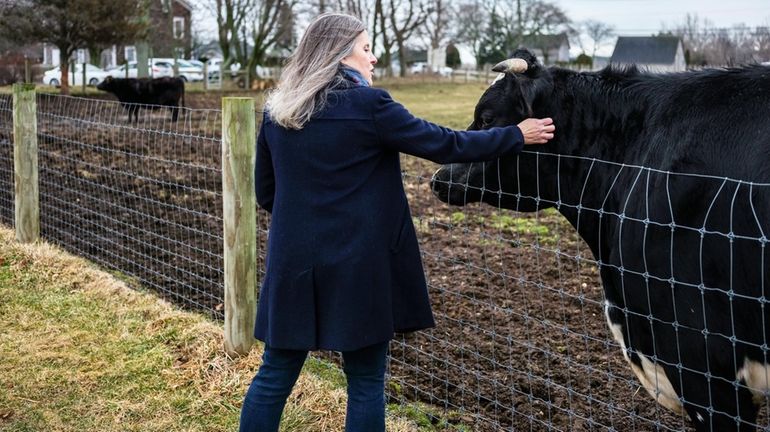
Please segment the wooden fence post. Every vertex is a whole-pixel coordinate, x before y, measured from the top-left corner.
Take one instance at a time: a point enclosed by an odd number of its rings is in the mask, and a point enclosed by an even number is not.
[[[256,307],[256,207],[254,170],[256,131],[255,102],[253,98],[230,98],[223,98],[222,129],[223,220],[224,230],[224,251],[225,323],[225,349],[229,355],[246,355],[255,341],[253,336]]]
[[[203,71],[204,81],[203,79],[204,87],[204,91],[208,91],[210,82],[209,81],[208,66],[208,62],[203,63]]]
[[[35,84],[13,84],[13,120],[14,154],[15,217],[15,230],[17,242],[30,243],[38,241],[40,231],[39,220],[38,151],[36,113],[36,98]]]
[[[25,54],[25,83],[31,83],[32,81],[30,64],[29,59]]]

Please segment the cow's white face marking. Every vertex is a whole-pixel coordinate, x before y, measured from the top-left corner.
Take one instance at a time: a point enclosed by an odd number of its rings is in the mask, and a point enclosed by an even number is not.
[[[504,78],[505,74],[503,73],[499,73],[497,77],[495,79],[490,85],[490,87],[492,86],[498,81]]]
[[[624,357],[630,365],[633,371],[649,394],[660,404],[666,408],[680,414],[684,413],[683,407],[678,397],[662,367],[652,362],[645,356],[637,351],[642,364],[641,368],[630,360],[624,341],[622,325],[611,322],[609,315],[610,302],[605,301],[605,316],[612,335],[621,347]]]
[[[738,372],[736,376],[740,380],[744,380],[747,386],[752,393],[755,403],[760,404],[765,400],[765,396],[770,392],[770,365],[758,362],[745,358],[743,367]]]

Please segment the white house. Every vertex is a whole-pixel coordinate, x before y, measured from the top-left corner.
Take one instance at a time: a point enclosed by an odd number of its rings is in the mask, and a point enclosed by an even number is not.
[[[525,48],[531,51],[543,64],[548,65],[559,63],[565,63],[570,60],[569,53],[570,47],[569,40],[565,32],[558,34],[532,35],[525,36],[519,46],[521,48]]]

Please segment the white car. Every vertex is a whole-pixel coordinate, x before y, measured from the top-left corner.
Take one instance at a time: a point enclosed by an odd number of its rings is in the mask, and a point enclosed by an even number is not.
[[[431,68],[427,63],[423,62],[414,62],[410,68],[411,74],[422,74],[431,72]],[[438,74],[443,77],[450,77],[453,72],[453,68],[446,66],[438,67],[434,72]]]
[[[209,75],[219,74],[218,73],[223,62],[223,58],[213,58],[206,61]],[[230,72],[231,76],[235,76],[240,69],[240,63],[232,63],[229,68],[230,68]]]
[[[410,70],[411,74],[418,74],[425,73],[429,71],[428,64],[424,62],[416,62],[411,65]]]
[[[177,59],[176,61],[178,69],[178,76],[187,82],[198,81],[203,81],[203,68],[198,66],[187,60],[181,59]],[[172,58],[153,58],[152,60],[154,65],[161,65],[170,68],[173,73],[175,60]]]
[[[110,73],[96,66],[87,63],[86,68],[86,83],[91,86],[95,86],[102,82]],[[61,85],[61,70],[59,66],[45,72],[43,76],[43,84],[57,87]],[[74,72],[70,66],[69,77],[69,85],[74,86],[82,86],[83,82],[83,71],[82,64],[75,64]]]
[[[108,75],[114,78],[138,78],[138,73],[137,62],[135,61],[111,69],[107,71]],[[173,77],[173,69],[169,68],[164,62],[156,61],[152,63],[149,73],[151,78],[168,77]],[[128,66],[128,74],[126,74],[126,66]],[[148,66],[150,66],[149,59],[148,61]]]

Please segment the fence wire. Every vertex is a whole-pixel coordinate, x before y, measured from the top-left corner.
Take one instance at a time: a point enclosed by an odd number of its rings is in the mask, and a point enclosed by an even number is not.
[[[662,431],[692,430],[688,416],[665,410],[644,389],[623,356],[644,356],[680,373],[724,381],[729,390],[747,389],[746,382],[690,368],[682,353],[692,352],[694,333],[717,344],[750,347],[767,356],[767,343],[761,324],[747,337],[745,316],[764,313],[764,292],[767,276],[768,185],[720,177],[672,173],[577,157],[539,155],[536,162],[556,166],[557,196],[500,191],[500,197],[538,200],[541,211],[531,214],[484,204],[450,207],[433,198],[428,181],[436,166],[411,157],[403,157],[404,181],[423,255],[437,326],[431,330],[400,336],[391,344],[387,393],[391,404],[426,403],[419,409],[440,431],[466,427],[476,431],[565,431],[569,430]],[[178,122],[172,122],[170,112],[143,107],[138,124],[129,124],[125,110],[116,102],[41,94],[37,99],[42,237],[114,271],[137,284],[157,290],[163,297],[223,319],[221,148],[221,111],[181,108]],[[11,97],[0,95],[0,222],[13,224],[13,169]],[[660,337],[655,346],[674,346],[680,358],[619,345],[608,327],[605,311],[620,312],[625,324],[644,322]],[[714,294],[723,301],[717,310],[696,302],[691,309],[704,317],[701,321],[663,314],[632,305],[666,298],[674,311],[684,310],[673,290],[697,300]],[[612,239],[581,238],[560,212],[578,214],[576,226],[586,238],[590,225],[617,224],[620,228]],[[600,275],[617,282],[628,305],[608,304]],[[261,273],[269,215],[259,211],[259,268]],[[589,245],[596,240],[620,252],[597,260]],[[676,206],[682,192],[701,198],[702,208]],[[716,395],[696,401],[687,394],[684,401],[719,411]],[[583,166],[588,174],[577,181],[568,177],[567,161]],[[735,422],[770,430],[764,416],[754,422],[736,417]],[[719,279],[705,277],[716,266],[731,276]],[[604,190],[587,186],[598,176],[606,180]]]
[[[38,122],[41,234],[45,238],[162,294],[165,298],[209,312],[214,317],[221,318],[223,312],[221,154],[221,112],[214,110],[180,109],[178,121],[172,122],[169,110],[143,106],[137,123],[129,123],[126,111],[116,102],[50,95],[42,95],[37,98]]]
[[[0,94],[0,223],[10,226],[14,225],[14,180],[13,141],[13,97],[9,94]]]

